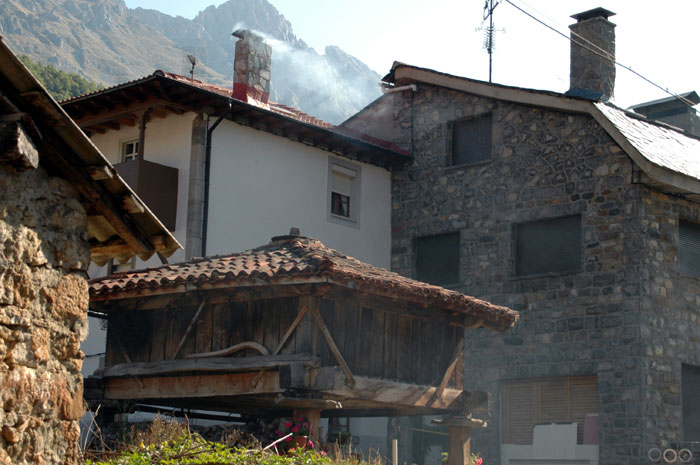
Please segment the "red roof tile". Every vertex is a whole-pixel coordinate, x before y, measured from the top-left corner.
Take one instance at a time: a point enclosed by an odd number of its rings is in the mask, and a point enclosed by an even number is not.
[[[324,246],[319,240],[298,236],[280,236],[274,238],[269,244],[243,252],[197,259],[189,262],[136,271],[122,272],[90,281],[91,299],[99,301],[146,296],[150,293],[157,294],[182,292],[195,289],[201,285],[232,288],[248,286],[298,284],[313,282],[327,282],[367,293],[404,301],[428,308],[442,309],[462,313],[484,321],[488,327],[504,331],[510,329],[519,318],[519,314],[511,309],[493,304],[455,291],[413,280],[375,266],[367,264]]]

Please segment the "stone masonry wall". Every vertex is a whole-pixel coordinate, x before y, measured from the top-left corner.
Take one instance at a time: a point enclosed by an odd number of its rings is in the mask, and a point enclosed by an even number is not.
[[[684,274],[678,270],[678,219],[700,222],[700,205],[667,195],[653,189],[644,189],[642,197],[642,227],[644,231],[643,283],[650,298],[644,301],[641,325],[641,332],[644,343],[643,386],[643,410],[645,414],[644,439],[645,447],[666,447],[683,441],[681,390],[681,364],[700,366],[700,278]]]
[[[42,168],[18,171],[0,163],[0,387],[0,464],[78,464],[79,419],[83,412],[80,342],[87,334],[88,291],[85,272],[89,259],[87,236],[87,216],[75,190],[63,179],[48,176]]]
[[[488,428],[475,433],[472,447],[484,455],[486,463],[499,462],[500,427],[500,382],[507,379],[584,375],[597,375],[600,415],[600,460],[607,465],[638,464],[643,454],[641,428],[642,340],[640,334],[640,264],[643,241],[640,228],[639,187],[631,184],[633,163],[590,116],[514,104],[421,84],[413,97],[405,91],[393,106],[395,141],[413,153],[414,164],[392,174],[392,270],[407,276],[415,276],[415,237],[459,231],[461,239],[460,291],[521,311],[521,320],[514,330],[502,336],[485,330],[467,332],[466,388],[487,390],[494,395],[495,404]],[[583,270],[575,273],[533,277],[514,277],[513,224],[573,214],[582,214]],[[470,166],[450,167],[448,121],[489,112],[493,115],[492,161]]]

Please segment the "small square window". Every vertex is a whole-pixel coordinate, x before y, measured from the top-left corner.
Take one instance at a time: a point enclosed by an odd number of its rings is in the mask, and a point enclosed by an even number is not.
[[[416,243],[416,276],[417,280],[436,285],[457,285],[460,281],[459,277],[460,257],[460,239],[459,232],[453,232],[453,233],[422,237],[417,238]]]
[[[460,120],[454,121],[450,124],[451,128],[451,165],[463,165],[474,164],[490,160],[492,156],[492,114],[486,114],[480,116],[472,117]]]
[[[683,437],[686,442],[696,441],[700,441],[700,367],[691,365],[681,364],[681,391],[682,397],[681,401],[682,407],[683,431]]]
[[[127,141],[122,143],[122,147],[121,152],[123,162],[131,161],[137,159],[138,159],[139,147],[139,140],[133,140],[131,141]]]
[[[678,259],[679,270],[685,274],[693,276],[700,277],[700,224],[695,223],[683,220],[679,220],[679,236]]]
[[[565,217],[541,220],[532,222],[518,224],[514,226],[515,240],[515,274],[519,276],[580,271],[582,267],[582,254],[581,247],[582,239],[580,214]]]
[[[360,166],[340,159],[329,159],[328,186],[329,193],[328,196],[328,221],[359,227],[360,183]]]

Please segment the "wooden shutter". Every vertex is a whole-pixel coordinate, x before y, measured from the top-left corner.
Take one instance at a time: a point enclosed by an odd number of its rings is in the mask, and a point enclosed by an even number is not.
[[[679,270],[684,273],[694,276],[700,276],[700,224],[690,222],[683,220],[679,220],[679,239],[678,256]]]
[[[489,160],[491,159],[492,126],[492,117],[490,114],[452,122],[452,165],[471,164]]]
[[[700,367],[683,364],[681,374],[682,378],[681,383],[682,405],[683,429],[683,437],[685,442],[700,441]]]
[[[432,236],[421,237],[416,240],[416,252],[417,280],[437,285],[458,284],[459,280],[460,246],[459,232]]]
[[[516,225],[515,257],[516,263],[516,276],[550,273],[557,273],[580,270],[582,266],[581,233],[581,215],[573,215],[565,217],[541,220]]]
[[[583,444],[583,432],[585,415],[598,412],[597,378],[593,376],[565,377],[507,381],[503,383],[503,444],[532,444],[534,424],[542,423],[577,422],[577,440],[578,444]]]
[[[535,383],[528,380],[522,381],[512,381],[508,382],[504,385],[503,396],[503,417],[504,421],[503,432],[503,442],[509,444],[532,444],[534,422],[536,415],[535,406],[536,402],[535,395]]]

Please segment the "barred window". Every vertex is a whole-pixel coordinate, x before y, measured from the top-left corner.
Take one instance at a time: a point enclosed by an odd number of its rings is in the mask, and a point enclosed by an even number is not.
[[[683,220],[679,220],[679,237],[678,258],[679,270],[683,273],[693,276],[700,276],[700,224],[695,223]]]
[[[549,273],[558,273],[582,270],[582,255],[581,246],[582,240],[580,215],[573,215],[564,217],[540,220],[526,223],[522,223],[514,225],[515,239],[515,275],[522,276]]]

